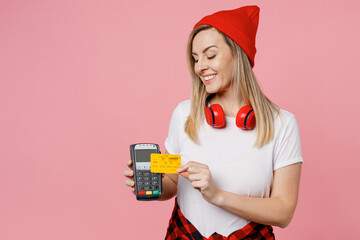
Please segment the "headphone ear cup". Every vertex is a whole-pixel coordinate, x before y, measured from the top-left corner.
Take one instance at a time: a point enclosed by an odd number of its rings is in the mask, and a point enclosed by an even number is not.
[[[247,118],[246,125],[245,123],[246,129],[251,130],[255,128],[256,122],[255,114],[253,110],[249,113],[249,114]]]
[[[208,124],[208,125],[213,126],[213,115],[212,111],[209,107],[205,106],[205,117]]]
[[[254,128],[256,124],[256,121],[254,112],[251,106],[246,105],[242,107],[237,114],[236,119],[236,126],[244,130],[250,130]]]
[[[217,128],[221,128],[225,127],[225,122],[226,124],[225,117],[225,116],[222,108],[220,104],[214,104],[210,106],[211,111],[212,110],[214,117],[214,122],[213,127]]]

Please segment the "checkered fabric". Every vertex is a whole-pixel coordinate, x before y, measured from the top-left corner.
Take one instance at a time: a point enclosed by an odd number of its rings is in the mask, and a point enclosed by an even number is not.
[[[170,219],[165,240],[275,240],[272,227],[264,225],[251,222],[244,227],[232,233],[227,237],[221,235],[215,232],[208,238],[203,237],[195,227],[187,220],[178,207],[177,201],[175,198],[175,204],[171,219]]]

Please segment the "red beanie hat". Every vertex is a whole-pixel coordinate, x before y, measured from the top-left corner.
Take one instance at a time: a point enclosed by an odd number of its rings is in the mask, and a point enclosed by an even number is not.
[[[251,63],[251,66],[254,67],[254,59],[256,51],[255,45],[255,41],[259,18],[259,14],[260,8],[254,5],[255,6],[245,6],[237,9],[220,11],[204,17],[194,26],[194,29],[200,25],[206,24],[214,27],[225,34],[233,40],[244,50],[248,57]]]

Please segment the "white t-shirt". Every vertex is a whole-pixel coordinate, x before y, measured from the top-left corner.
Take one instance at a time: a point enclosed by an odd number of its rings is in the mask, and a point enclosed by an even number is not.
[[[281,109],[282,118],[276,117],[274,124],[274,139],[260,148],[253,147],[256,139],[256,129],[248,131],[239,129],[235,123],[235,118],[226,117],[226,127],[221,129],[213,128],[207,124],[205,119],[198,132],[199,143],[194,143],[184,131],[184,124],[190,112],[190,101],[186,100],[180,103],[175,109],[172,116],[169,128],[168,136],[165,142],[165,147],[170,154],[181,154],[182,166],[189,161],[195,161],[208,165],[215,185],[220,189],[247,196],[269,198],[273,179],[273,171],[282,167],[299,162],[303,162],[298,125],[293,114]],[[201,234],[207,238],[216,232],[226,237],[233,232],[244,227],[249,221],[211,204],[204,200],[200,192],[192,187],[190,181],[179,175],[177,197],[179,207],[184,215],[198,230]]]

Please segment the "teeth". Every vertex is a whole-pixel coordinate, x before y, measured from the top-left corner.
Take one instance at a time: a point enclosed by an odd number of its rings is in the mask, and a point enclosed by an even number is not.
[[[216,75],[214,75],[216,74],[204,77],[204,81],[205,79],[207,81],[212,79],[215,78]]]

